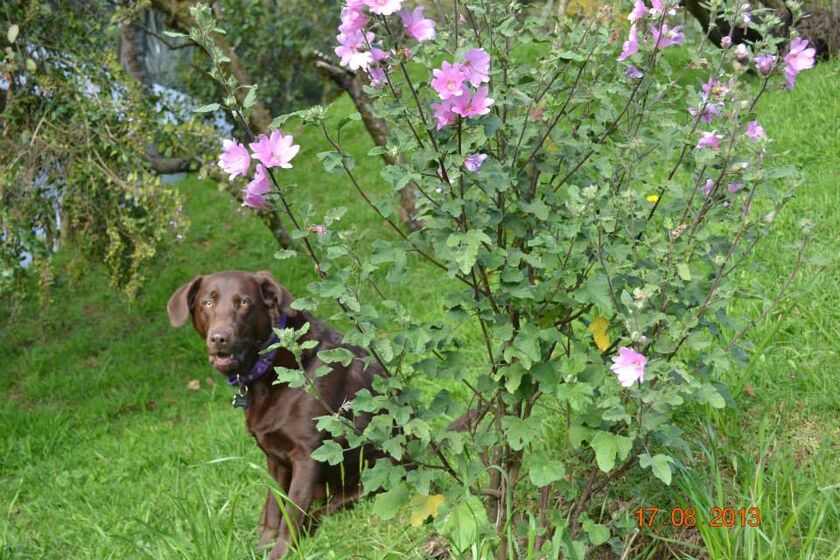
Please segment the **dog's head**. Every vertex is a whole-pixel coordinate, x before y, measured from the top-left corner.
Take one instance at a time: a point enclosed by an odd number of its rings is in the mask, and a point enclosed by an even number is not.
[[[281,314],[293,317],[298,313],[290,307],[293,298],[288,291],[274,279],[269,271],[253,273],[238,271],[226,271],[198,277],[178,288],[168,301],[167,308],[171,324],[176,327],[182,326],[190,317],[196,330],[205,340],[210,363],[215,369],[224,374],[241,373],[247,372],[258,358],[258,353],[264,343],[269,340]]]

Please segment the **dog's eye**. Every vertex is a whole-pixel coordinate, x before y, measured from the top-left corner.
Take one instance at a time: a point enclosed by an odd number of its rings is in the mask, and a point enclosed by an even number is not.
[[[206,300],[203,302],[203,306],[208,308],[213,306],[214,302],[211,300]]]
[[[239,301],[240,308],[241,307],[246,307],[251,303],[247,300],[243,299]]]

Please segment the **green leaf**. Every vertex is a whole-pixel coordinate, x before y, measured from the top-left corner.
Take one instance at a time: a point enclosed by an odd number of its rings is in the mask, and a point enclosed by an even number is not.
[[[504,381],[505,387],[509,393],[514,393],[520,386],[522,378],[526,373],[526,372],[521,363],[517,362],[513,364],[499,368],[499,372]]]
[[[209,103],[211,104],[204,105],[193,110],[193,112],[198,113],[206,113],[215,111],[221,108],[220,104],[216,103]]]
[[[298,369],[293,369],[279,366],[274,368],[277,374],[277,378],[274,383],[275,384],[287,383],[292,388],[297,388],[302,387],[305,383],[305,378],[303,372]]]
[[[724,398],[713,385],[707,383],[702,385],[697,396],[699,402],[702,404],[708,403],[714,408],[722,409],[726,407],[726,402]]]
[[[679,276],[682,280],[687,281],[691,281],[691,274],[687,263],[681,262],[683,263],[678,263],[676,268]]]
[[[297,256],[297,252],[292,249],[282,249],[274,253],[274,258],[279,260],[283,260],[291,258]]]
[[[345,348],[339,347],[318,352],[318,358],[327,363],[332,363],[337,362],[346,367],[351,363],[354,357],[351,351]]]
[[[388,453],[398,461],[402,459],[406,442],[406,438],[402,435],[397,436],[389,439],[381,444],[381,448]]]
[[[669,456],[662,454],[656,454],[651,458],[649,454],[645,453],[639,456],[639,462],[641,467],[644,468],[652,467],[653,474],[659,479],[667,485],[671,485],[672,475],[670,464],[674,462],[674,459]]]
[[[562,479],[565,475],[565,468],[563,464],[560,460],[550,459],[547,453],[542,450],[536,450],[526,456],[525,463],[528,468],[528,474],[531,481],[536,487],[543,487],[554,482]]]
[[[632,439],[601,430],[591,439],[590,445],[595,452],[597,465],[602,471],[608,473],[614,469],[617,455],[620,460],[626,459],[632,447]]]
[[[243,108],[247,109],[251,107],[255,104],[256,100],[256,95],[257,85],[253,85],[249,87],[248,93],[242,103]]]
[[[607,316],[611,315],[613,310],[612,302],[610,297],[609,284],[606,276],[601,271],[592,271],[579,293],[584,297],[578,300],[584,303],[593,303]]]
[[[344,455],[344,451],[338,443],[330,439],[326,439],[319,448],[312,452],[312,458],[320,462],[326,462],[332,465],[337,465],[342,462]]]
[[[317,154],[318,159],[322,161],[325,170],[330,173],[339,172],[342,168],[342,162],[341,155],[336,151],[324,151]]]
[[[533,423],[515,416],[504,416],[501,422],[511,448],[516,451],[521,450],[538,435],[538,426]]]
[[[609,540],[610,534],[609,528],[606,525],[598,524],[588,519],[583,521],[582,526],[584,530],[587,534],[592,545],[595,546],[599,546]]]
[[[395,517],[399,510],[408,503],[409,495],[409,488],[403,483],[400,484],[388,491],[378,495],[374,501],[373,512],[378,517],[383,520],[389,520]]]
[[[19,26],[16,24],[12,24],[8,29],[7,34],[7,38],[10,43],[14,43],[18,37],[19,31]]]
[[[463,498],[443,519],[439,526],[439,530],[449,541],[452,546],[460,553],[469,549],[477,540],[479,528],[487,523],[487,514],[481,501],[475,496],[470,495]]]
[[[477,256],[479,248],[482,242],[488,243],[492,243],[491,239],[482,231],[473,229],[469,231],[460,238],[460,243],[462,252],[456,255],[455,260],[459,267],[460,271],[464,274],[468,274],[477,260]]]
[[[183,38],[188,38],[188,35],[184,34],[185,33],[175,32],[166,30],[162,32],[167,37],[180,39]]]

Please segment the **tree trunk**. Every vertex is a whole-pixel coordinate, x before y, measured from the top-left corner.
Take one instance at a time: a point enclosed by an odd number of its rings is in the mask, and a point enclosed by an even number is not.
[[[137,44],[139,31],[135,22],[131,21],[124,21],[119,26],[120,37],[119,46],[119,60],[122,68],[138,82],[142,84],[145,80],[145,73],[142,59],[137,50]]]

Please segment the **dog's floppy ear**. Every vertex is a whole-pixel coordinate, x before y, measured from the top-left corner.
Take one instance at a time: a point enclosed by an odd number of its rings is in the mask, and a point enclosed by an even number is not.
[[[179,287],[170,298],[167,304],[167,309],[171,325],[174,327],[179,327],[183,325],[191,315],[197,293],[202,280],[204,276],[199,275],[189,282]]]
[[[288,290],[278,283],[269,270],[264,270],[255,273],[254,277],[257,281],[265,304],[270,308],[275,308],[290,317],[294,317],[299,313],[290,306],[294,299]]]

